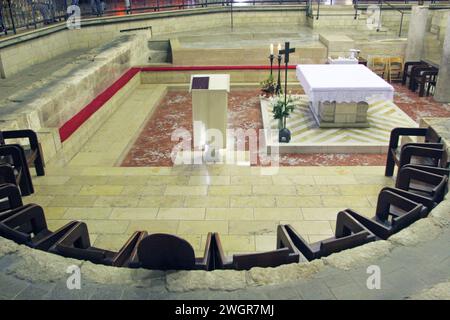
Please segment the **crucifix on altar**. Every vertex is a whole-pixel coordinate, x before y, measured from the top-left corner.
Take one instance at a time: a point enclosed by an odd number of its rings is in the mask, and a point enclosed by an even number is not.
[[[285,46],[284,50],[280,50],[279,53],[279,55],[284,55],[285,69],[285,83],[284,98],[286,104],[287,98],[287,77],[289,58],[289,54],[295,52],[295,48],[290,48],[290,42],[285,42]]]
[[[287,105],[287,80],[289,57],[290,53],[291,53],[295,52],[295,48],[290,48],[290,42],[285,42],[285,46],[284,50],[279,50],[279,61],[282,54],[283,56],[284,54],[285,69],[284,98],[284,108],[286,111]],[[286,124],[286,115],[283,120],[283,127],[284,128],[279,131],[279,142],[289,142],[291,138],[291,134],[289,130],[287,129]],[[280,82],[279,80],[278,83]]]

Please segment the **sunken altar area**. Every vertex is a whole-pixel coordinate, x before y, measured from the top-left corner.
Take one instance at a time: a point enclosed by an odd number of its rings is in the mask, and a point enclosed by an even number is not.
[[[377,167],[288,167],[280,169],[280,176],[254,178],[260,168],[247,166],[171,166],[155,156],[157,165],[139,164],[140,156],[136,141],[162,102],[178,111],[176,102],[187,98],[178,92],[185,90],[193,71],[183,67],[193,61],[199,63],[206,50],[214,51],[206,65],[229,58],[226,63],[249,62],[249,56],[239,47],[247,35],[253,37],[251,53],[262,56],[259,64],[266,63],[266,47],[259,46],[265,36],[244,27],[252,19],[243,14],[237,19],[244,31],[230,37],[229,49],[221,47],[213,41],[221,32],[219,27],[211,30],[217,34],[208,40],[211,48],[196,47],[197,40],[181,30],[194,24],[200,38],[210,26],[194,16],[179,17],[180,24],[172,24],[163,20],[167,13],[157,13],[154,27],[132,35],[116,36],[120,30],[148,26],[148,19],[119,18],[120,22],[105,26],[106,33],[101,37],[91,27],[76,36],[88,39],[89,47],[77,48],[82,55],[49,76],[2,101],[1,118],[8,128],[30,127],[38,131],[48,166],[48,177],[34,177],[37,193],[23,201],[44,205],[50,228],[55,229],[71,219],[86,219],[96,246],[109,249],[123,242],[126,233],[136,228],[181,235],[192,244],[197,255],[201,255],[205,235],[213,226],[223,233],[228,254],[241,247],[245,250],[259,252],[273,248],[277,223],[294,220],[297,226],[308,225],[308,240],[320,240],[332,234],[337,207],[345,207],[355,203],[367,214],[373,215],[376,194],[382,187],[394,183],[383,176],[379,158],[374,157]],[[450,291],[449,275],[450,205],[447,198],[426,217],[386,240],[380,240],[309,262],[285,265],[275,268],[256,268],[246,271],[220,270],[210,271],[158,271],[109,267],[79,260],[67,259],[0,239],[0,297],[8,299],[46,298],[65,299],[194,299],[198,298],[235,299],[293,298],[302,299],[389,298],[446,299]],[[292,58],[293,62],[324,63],[327,53],[345,51],[356,42],[363,49],[404,53],[405,39],[355,38],[352,44],[347,35],[331,36],[325,31],[305,35],[297,44],[302,48]],[[235,99],[251,95],[262,113],[262,127],[272,126],[267,119],[267,109],[254,93],[259,81],[267,74],[267,69],[235,65],[226,69],[232,78],[231,89],[237,91]],[[384,290],[366,290],[367,266],[377,264],[387,271]],[[403,125],[414,126],[419,117],[407,115],[393,104],[379,105],[374,101],[374,119],[387,110]],[[68,266],[81,267],[84,290],[66,290]],[[434,126],[448,145],[449,120],[445,118],[428,118],[421,124]],[[311,119],[304,112],[288,120],[295,130],[296,123],[311,130]],[[169,42],[176,72],[167,72],[168,62],[158,61]],[[298,30],[304,30],[306,22],[287,12],[281,12],[285,22],[299,24]],[[335,152],[334,145],[320,144],[309,143],[311,152],[324,151]],[[294,91],[299,89],[295,73],[290,72],[287,87]],[[321,194],[313,194],[303,183],[317,183]],[[262,10],[256,20],[262,17],[270,22],[275,14]],[[381,142],[373,147],[370,151],[377,155],[385,153]],[[225,24],[228,16],[217,13],[216,25]],[[195,74],[211,73],[211,69],[200,65]],[[310,219],[316,208],[324,206],[319,218]],[[14,39],[26,52],[28,40]],[[299,110],[305,109],[304,96],[299,92]],[[384,143],[390,127],[385,127],[379,140]],[[58,33],[51,27],[43,32],[58,38]],[[322,186],[337,180],[348,186]],[[51,48],[64,58],[71,58],[59,48]],[[204,187],[204,176],[212,177],[211,186]],[[262,219],[273,214],[284,211],[272,221]],[[295,186],[291,186],[290,176],[301,177]],[[19,72],[18,68],[5,70],[8,76]],[[36,71],[47,67],[45,63],[31,67]],[[294,35],[277,34],[274,41]],[[224,222],[223,207],[231,212]],[[243,119],[253,125],[255,121],[248,115]],[[370,150],[360,142],[360,152]],[[37,41],[49,41],[42,33]],[[15,60],[9,52],[4,58]],[[160,186],[160,180],[167,181],[167,185]],[[300,143],[294,135],[293,145]],[[196,221],[207,217],[212,221]],[[114,18],[104,18],[105,24]],[[301,207],[302,211],[295,211],[293,207]],[[89,24],[98,25],[94,18]],[[17,61],[9,66],[20,66]]]

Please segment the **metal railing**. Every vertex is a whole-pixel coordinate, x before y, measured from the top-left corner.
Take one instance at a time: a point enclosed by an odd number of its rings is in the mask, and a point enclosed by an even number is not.
[[[41,27],[50,24],[67,19],[67,7],[73,4],[80,6],[82,17],[109,16],[116,16],[149,12],[187,9],[217,6],[226,6],[233,7],[264,5],[281,5],[306,4],[309,0],[102,0],[0,0],[0,34],[7,34],[10,32],[16,34],[19,29],[28,29]]]

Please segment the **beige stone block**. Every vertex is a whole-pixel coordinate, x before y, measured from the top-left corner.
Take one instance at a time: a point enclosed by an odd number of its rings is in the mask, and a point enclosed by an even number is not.
[[[104,219],[108,219],[111,214],[112,210],[111,208],[68,208],[63,217],[64,219],[79,220],[87,220]]]
[[[341,189],[340,191],[339,186],[333,186],[335,185],[330,186],[326,185],[298,185],[297,187],[296,185],[297,193],[302,196],[307,195],[337,195],[341,194]]]
[[[317,185],[337,185],[350,184],[357,185],[358,183],[355,178],[351,175],[344,175],[337,178],[335,177],[337,176],[314,176],[314,179]]]
[[[271,185],[272,183],[272,178],[269,176],[231,176],[231,184],[234,185]]]
[[[254,216],[255,220],[270,220],[274,221],[289,220],[303,220],[302,211],[300,208],[254,208]]]
[[[323,206],[328,207],[338,208],[341,207],[342,209],[356,207],[370,207],[370,204],[371,205],[366,197],[362,196],[322,196]]]
[[[179,208],[183,207],[184,200],[184,196],[143,196],[139,199],[138,206],[139,207],[179,207]],[[187,206],[190,207],[192,206]]]
[[[94,203],[95,208],[96,207],[135,207],[137,206],[139,201],[140,201],[138,197],[126,196],[99,196]]]
[[[206,208],[206,215],[205,219],[208,220],[253,220],[254,218],[253,212],[253,208]]]
[[[165,233],[176,234],[178,229],[179,221],[173,220],[131,220],[128,226],[127,233],[131,233],[135,231],[146,231],[149,233]]]
[[[182,234],[206,234],[209,232],[217,232],[220,234],[228,234],[228,221],[179,221],[179,225],[177,233]]]
[[[113,208],[110,217],[110,219],[115,220],[141,220],[156,219],[157,214],[158,212],[158,208],[134,208],[130,207],[132,208]]]
[[[274,221],[258,221],[229,221],[229,234],[259,235],[276,234],[276,230],[277,228],[278,222]]]
[[[74,195],[72,196],[55,196],[48,204],[48,206],[53,207],[92,207],[98,198],[95,196],[82,196]],[[41,204],[43,202],[36,202]]]
[[[195,207],[216,208],[222,208],[229,207],[230,205],[230,200],[228,196],[203,196],[201,197],[194,196],[190,197],[186,197],[185,203],[184,203],[186,207]]]
[[[122,186],[106,185],[91,185],[87,186],[83,186],[78,194],[83,195],[104,195],[108,196],[119,195],[122,193],[124,187]]]
[[[191,176],[189,179],[189,185],[195,186],[198,185],[229,185],[230,183],[230,177],[228,176]]]
[[[35,190],[36,194],[41,195],[76,195],[80,192],[81,186],[71,186],[69,185],[62,187],[59,185],[41,185],[39,186],[35,186]]]
[[[252,193],[252,188],[251,186],[241,185],[235,186],[237,185],[232,185],[228,186],[210,186],[208,190],[208,194],[213,196],[217,196],[222,195],[222,196],[233,195],[251,195]]]
[[[158,212],[157,219],[168,220],[205,220],[205,208],[160,208]]]
[[[122,234],[126,232],[129,224],[129,221],[119,220],[121,221],[109,220],[82,220],[87,223],[88,227],[90,233],[99,234]]]
[[[208,191],[208,187],[206,186],[167,186],[164,195],[169,196],[179,195],[181,196],[185,195],[186,196],[197,196],[206,195]]]
[[[115,235],[107,234],[101,234],[99,235],[95,235],[95,239],[93,239],[92,234],[90,237],[91,243],[96,247],[112,251],[119,251],[130,237],[130,235],[124,234],[125,235],[113,234]]]
[[[243,207],[241,208],[250,207],[274,207],[275,205],[275,197],[269,196],[231,196],[230,199],[230,206],[233,207]]]
[[[284,224],[288,224],[292,225],[295,230],[302,235],[332,235],[333,231],[329,222],[327,221],[308,221],[304,220],[306,221],[283,221],[280,223]]]
[[[300,208],[317,207],[321,207],[322,205],[322,201],[320,196],[278,196],[276,197],[277,207],[284,208]]]
[[[53,219],[62,219],[67,209],[68,208],[62,207],[45,207],[44,210],[44,212],[46,220]]]

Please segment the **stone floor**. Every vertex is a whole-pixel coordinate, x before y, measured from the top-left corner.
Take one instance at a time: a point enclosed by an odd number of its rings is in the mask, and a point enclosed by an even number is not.
[[[149,168],[93,167],[82,167],[70,166],[62,168],[48,167],[46,177],[33,177],[37,193],[24,199],[28,203],[33,202],[44,206],[50,228],[56,228],[72,220],[82,220],[87,222],[92,240],[97,246],[118,250],[133,231],[140,230],[177,234],[189,241],[200,256],[208,232],[219,232],[222,238],[225,251],[230,253],[271,250],[276,246],[276,226],[280,223],[290,223],[303,235],[312,242],[329,237],[333,234],[336,216],[340,210],[350,207],[367,215],[374,215],[378,191],[384,186],[393,184],[393,179],[383,177],[383,167],[292,167],[280,168],[278,174],[268,176],[260,174],[260,168],[219,165],[212,166],[154,167]]]
[[[171,166],[170,152],[174,144],[170,139],[170,132],[182,126],[190,129],[190,96],[182,91],[166,91],[166,85],[146,85],[139,86],[72,159],[59,158],[48,165],[46,177],[33,177],[36,193],[24,200],[44,206],[50,227],[55,228],[71,220],[82,220],[87,222],[93,243],[98,246],[117,250],[135,230],[172,233],[182,236],[192,244],[198,255],[202,254],[207,232],[220,232],[227,254],[275,249],[276,227],[278,223],[290,223],[311,242],[326,238],[333,234],[336,216],[339,210],[351,207],[367,215],[374,215],[377,195],[382,187],[393,184],[393,179],[384,177],[384,155],[338,154],[284,155],[281,160],[282,166],[270,175],[263,173],[260,166],[210,165]],[[230,127],[260,128],[262,124],[257,89],[245,90],[233,90],[230,96]],[[407,105],[406,98],[402,95],[402,101]],[[415,108],[415,113],[423,112]]]

